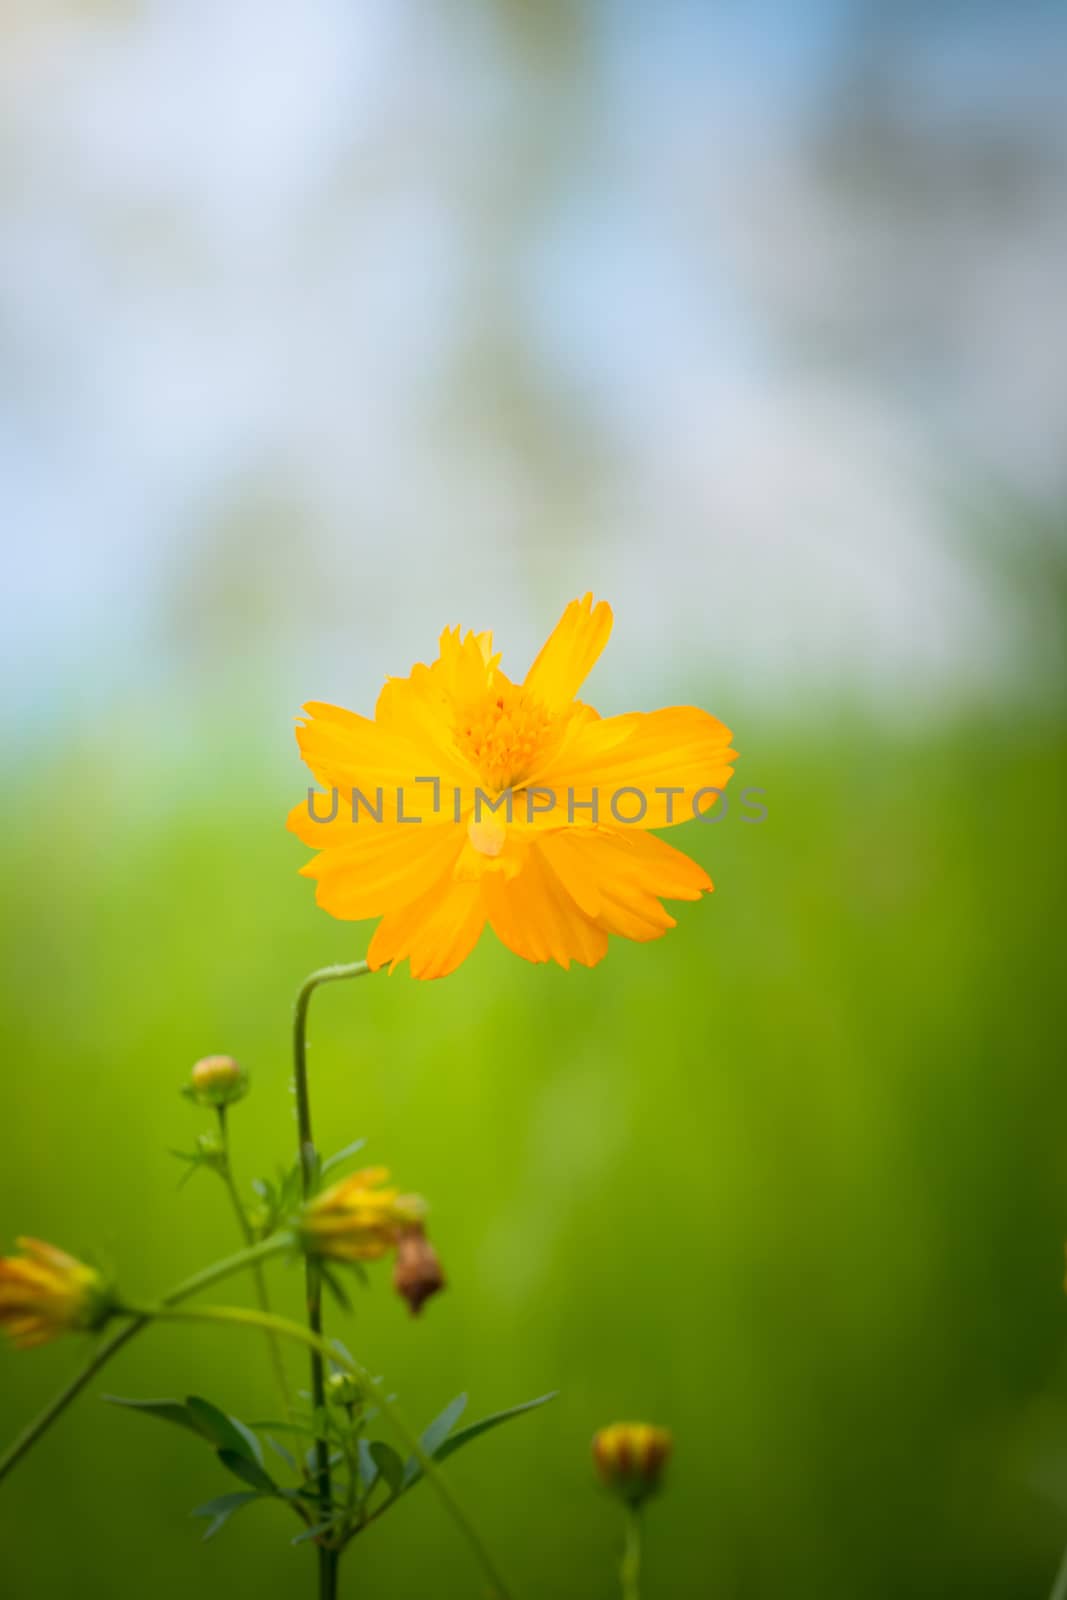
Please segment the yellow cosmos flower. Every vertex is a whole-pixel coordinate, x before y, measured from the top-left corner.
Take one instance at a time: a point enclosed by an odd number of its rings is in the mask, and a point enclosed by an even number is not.
[[[101,1325],[111,1311],[111,1299],[101,1274],[57,1248],[38,1239],[23,1237],[16,1242],[23,1255],[0,1258],[0,1324],[17,1348],[29,1348],[46,1342],[65,1332],[91,1330]]]
[[[630,1501],[640,1501],[657,1489],[674,1444],[669,1430],[651,1424],[630,1422],[613,1424],[599,1431],[593,1438],[593,1454],[598,1473],[606,1486]]]
[[[690,706],[604,718],[576,697],[612,632],[612,609],[589,596],[571,603],[520,684],[503,673],[490,634],[445,630],[437,660],[385,683],[372,720],[328,704],[310,703],[297,734],[302,756],[327,794],[294,808],[287,825],[319,854],[301,870],[317,881],[317,903],[339,919],[381,918],[367,954],[372,970],[408,959],[413,976],[432,979],[453,971],[474,948],[487,922],[508,949],[530,961],[593,966],[604,957],[610,933],[641,942],[656,939],[675,924],[662,901],[698,899],[713,886],[704,869],[650,832],[706,813],[731,776],[731,734],[714,716]]]
[[[343,1262],[349,1262],[378,1259],[394,1248],[403,1232],[420,1223],[425,1216],[426,1204],[418,1195],[401,1195],[396,1188],[388,1186],[389,1169],[379,1167],[362,1170],[338,1182],[308,1202],[301,1215],[299,1230],[303,1247],[311,1254]]]

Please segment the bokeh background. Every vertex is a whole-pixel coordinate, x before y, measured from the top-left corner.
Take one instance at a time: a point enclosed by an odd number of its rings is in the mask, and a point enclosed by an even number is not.
[[[7,0],[0,8],[0,450],[3,491],[0,1199],[5,1244],[25,1230],[118,1264],[129,1289],[148,1294],[232,1247],[232,1220],[210,1175],[178,1192],[174,1158],[205,1122],[176,1092],[195,1057],[233,1051],[255,1076],[234,1128],[242,1185],[292,1148],[288,1008],[306,970],[362,953],[369,933],[318,914],[283,817],[305,787],[290,728],[305,698],[370,709],[382,678],[429,657],[446,622],[490,627],[520,672],[568,599],[591,587],[615,604],[617,633],[589,688],[605,712],[693,699],[736,729],[738,782],[764,788],[768,819],[676,831],[719,888],[658,946],[616,946],[594,972],[534,969],[486,940],[456,976],[436,985],[380,977],[315,999],[311,1057],[322,1146],[366,1136],[369,1154],[430,1195],[452,1289],[412,1325],[380,1281],[336,1327],[422,1418],[466,1388],[473,1415],[558,1387],[554,1405],[479,1443],[449,1468],[523,1597],[612,1597],[619,1519],[592,1482],[587,1441],[599,1423],[643,1415],[675,1429],[677,1461],[649,1528],[648,1600],[1046,1596],[1067,1537],[1067,1095],[1063,997],[1067,415],[1067,21],[1056,3],[677,0]],[[280,1512],[256,1507],[206,1546],[187,1510],[232,1486],[191,1438],[107,1408],[88,1394],[0,1492],[5,1596],[306,1595],[313,1565]],[[262,1349],[226,1331],[164,1331],[131,1346],[99,1387],[136,1396],[201,1391],[246,1417],[273,1409]],[[478,1573],[423,1489],[354,1547],[345,1595],[477,1596]],[[81,1357],[69,1343],[0,1361],[2,1429],[12,1435]],[[297,1284],[277,1272],[279,1302],[296,1312]]]

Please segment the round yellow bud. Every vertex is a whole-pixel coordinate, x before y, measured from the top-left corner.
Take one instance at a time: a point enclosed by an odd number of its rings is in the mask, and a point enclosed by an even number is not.
[[[672,1451],[673,1441],[669,1430],[647,1423],[615,1423],[597,1432],[592,1443],[594,1461],[599,1475],[605,1486],[631,1503],[636,1505],[659,1488],[664,1469]]]
[[[189,1085],[182,1091],[199,1104],[219,1108],[231,1105],[243,1098],[248,1091],[249,1085],[247,1072],[232,1057],[224,1055],[212,1055],[199,1060],[192,1069]]]

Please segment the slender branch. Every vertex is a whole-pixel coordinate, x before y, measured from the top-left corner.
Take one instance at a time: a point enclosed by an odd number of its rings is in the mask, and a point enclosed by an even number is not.
[[[77,1374],[22,1431],[0,1458],[0,1482],[12,1470],[93,1379],[128,1342],[148,1325],[148,1318],[141,1315],[114,1333],[97,1347]],[[173,1306],[248,1266],[257,1265],[272,1256],[292,1247],[295,1241],[291,1234],[284,1231],[253,1247],[215,1263],[187,1279],[163,1296],[162,1305]]]
[[[131,1314],[143,1319],[203,1322],[270,1329],[279,1335],[301,1343],[349,1373],[373,1400],[433,1485],[444,1505],[476,1555],[491,1586],[491,1600],[509,1600],[509,1591],[490,1554],[435,1461],[382,1386],[360,1362],[330,1345],[321,1334],[274,1314],[268,1314],[246,1307],[202,1307],[180,1308],[162,1305],[157,1308],[127,1308]]]
[[[75,1376],[22,1431],[0,1458],[0,1482],[10,1472],[91,1381],[130,1340],[147,1325],[147,1319],[141,1318],[128,1323],[100,1344]]]
[[[626,1510],[626,1523],[623,1554],[620,1571],[623,1600],[640,1600],[642,1541],[641,1511],[637,1505],[629,1505]]]
[[[309,1199],[315,1185],[318,1164],[313,1135],[307,1062],[307,1014],[313,992],[322,984],[362,976],[371,971],[366,960],[319,969],[308,976],[299,990],[294,1007],[293,1036],[294,1078],[297,1108],[299,1155],[304,1199]],[[307,1319],[310,1332],[321,1341],[323,1329],[321,1271],[313,1256],[307,1255],[305,1268]],[[336,1594],[338,1557],[336,1552],[319,1542],[320,1600],[333,1600]],[[322,1505],[332,1504],[330,1449],[327,1440],[317,1439],[315,1444],[317,1485]],[[325,1362],[321,1350],[313,1345],[311,1359],[311,1389],[313,1410],[317,1412],[325,1407]]]
[[[212,1264],[186,1280],[162,1297],[160,1304],[166,1307],[178,1305],[203,1290],[248,1267],[255,1266],[296,1247],[296,1236],[288,1230],[282,1230],[252,1246]]]
[[[255,1241],[255,1236],[233,1174],[228,1122],[226,1105],[217,1107],[218,1120],[223,1162],[220,1174],[231,1200],[237,1222],[246,1246],[251,1247]],[[293,1406],[283,1357],[277,1335],[267,1331],[266,1339],[272,1368],[287,1418],[292,1421]],[[261,1310],[270,1314],[272,1309],[267,1281],[261,1262],[256,1262],[251,1269],[256,1296]]]

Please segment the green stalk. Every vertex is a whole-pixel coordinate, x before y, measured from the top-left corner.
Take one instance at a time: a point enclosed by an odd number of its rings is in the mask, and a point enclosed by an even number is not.
[[[1067,1551],[1065,1551],[1054,1584],[1049,1600],[1067,1600]]]
[[[222,1157],[220,1174],[231,1200],[237,1222],[246,1246],[251,1247],[255,1241],[255,1236],[233,1175],[227,1111],[224,1105],[217,1108]],[[268,1331],[266,1339],[272,1368],[282,1401],[286,1418],[292,1421],[293,1408],[285,1366],[277,1336]],[[261,1262],[256,1262],[251,1268],[256,1296],[261,1310],[270,1314],[272,1308],[265,1274]]]
[[[149,1317],[135,1314],[134,1320],[114,1333],[98,1346],[77,1374],[27,1426],[0,1458],[0,1482],[14,1468],[91,1381],[127,1343],[148,1325]],[[168,1307],[179,1303],[248,1266],[257,1265],[274,1255],[293,1247],[295,1240],[290,1233],[279,1233],[257,1245],[215,1263],[182,1282],[163,1297],[161,1304]]]
[[[620,1568],[620,1576],[623,1600],[640,1600],[642,1541],[641,1511],[637,1505],[628,1505],[626,1509],[626,1520],[623,1555]]]
[[[445,1507],[473,1550],[489,1582],[491,1600],[509,1600],[509,1591],[484,1543],[448,1484],[439,1467],[383,1388],[364,1365],[330,1345],[321,1334],[279,1316],[244,1307],[214,1307],[174,1308],[162,1305],[154,1308],[127,1308],[130,1314],[144,1320],[191,1321],[264,1328],[303,1344],[323,1359],[332,1362],[355,1378],[363,1392],[371,1396],[383,1415],[431,1482]]]
[[[313,1138],[307,1059],[307,1016],[311,998],[316,989],[325,983],[363,976],[370,971],[366,960],[319,969],[308,976],[299,990],[294,1009],[293,1038],[294,1075],[297,1109],[299,1153],[304,1201],[311,1197],[316,1182],[318,1161]],[[315,1259],[308,1253],[305,1268],[307,1318],[310,1333],[321,1342],[323,1329],[321,1272]],[[335,1600],[338,1576],[338,1552],[318,1543],[320,1600]],[[329,1443],[324,1440],[316,1440],[316,1477],[322,1505],[332,1504],[332,1491]],[[311,1390],[313,1411],[324,1409],[326,1401],[325,1380],[326,1367],[321,1348],[313,1343],[311,1358]]]

